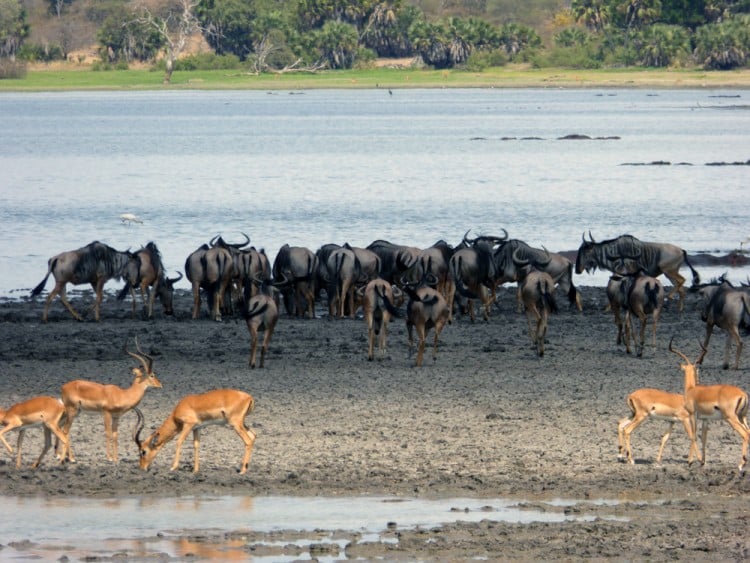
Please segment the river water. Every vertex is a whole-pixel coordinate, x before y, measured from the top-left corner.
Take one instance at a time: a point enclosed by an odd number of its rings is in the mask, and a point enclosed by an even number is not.
[[[378,238],[425,247],[442,238],[455,245],[465,232],[495,234],[506,228],[511,236],[553,250],[576,250],[584,230],[600,240],[628,232],[643,239],[672,242],[688,250],[727,253],[750,234],[748,188],[750,167],[731,164],[750,160],[750,92],[728,90],[660,90],[458,89],[444,90],[289,91],[0,93],[0,296],[22,297],[44,277],[49,256],[99,240],[119,249],[136,249],[153,239],[158,245],[171,275],[182,269],[187,254],[220,232],[229,240],[242,240],[241,231],[272,258],[283,243],[317,248],[328,241],[363,246]],[[127,225],[118,218],[125,212],[135,213],[144,223]],[[607,277],[581,276],[577,284],[602,285]],[[585,135],[590,139],[562,140],[568,135]],[[745,271],[729,273],[744,280]]]

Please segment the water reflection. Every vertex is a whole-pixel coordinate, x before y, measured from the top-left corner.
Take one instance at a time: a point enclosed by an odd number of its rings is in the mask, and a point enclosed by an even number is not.
[[[323,561],[343,558],[346,545],[362,542],[393,542],[398,529],[410,529],[459,521],[474,522],[485,520],[511,523],[556,522],[594,519],[583,511],[572,514],[564,509],[569,503],[556,501],[527,503],[502,499],[474,499],[460,498],[433,500],[374,497],[226,497],[212,497],[96,499],[72,498],[28,498],[0,497],[0,512],[14,517],[2,519],[0,530],[5,547],[0,554],[3,558],[30,558],[53,562],[64,556],[73,559],[100,557],[192,557],[219,560],[282,561],[314,558]]]

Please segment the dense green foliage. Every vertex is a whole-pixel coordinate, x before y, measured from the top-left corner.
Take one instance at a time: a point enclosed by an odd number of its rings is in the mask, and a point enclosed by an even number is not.
[[[554,66],[585,68],[630,66],[667,67],[701,65],[708,69],[732,69],[750,64],[750,0],[495,0],[444,0],[438,4],[421,0],[159,0],[151,5],[149,26],[139,14],[135,0],[48,0],[44,13],[31,20],[26,14],[33,0],[0,0],[0,59],[48,60],[65,56],[71,49],[71,26],[61,23],[76,20],[94,28],[101,64],[115,67],[141,61],[180,58],[185,29],[178,24],[186,9],[192,13],[213,56],[192,56],[178,68],[225,68],[230,65],[257,73],[295,69],[346,69],[365,66],[376,57],[418,57],[425,64],[437,69],[455,68],[482,69],[511,61],[528,62],[537,67]],[[31,42],[35,29],[42,25],[58,36]]]

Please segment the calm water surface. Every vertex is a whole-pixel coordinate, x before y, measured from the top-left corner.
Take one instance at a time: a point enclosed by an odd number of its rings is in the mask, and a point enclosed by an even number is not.
[[[51,93],[0,94],[0,295],[22,296],[44,276],[48,257],[99,239],[121,250],[157,241],[169,271],[182,270],[186,255],[219,232],[236,241],[245,232],[272,257],[284,242],[314,249],[329,241],[364,246],[379,238],[425,247],[442,238],[456,245],[466,230],[489,234],[506,227],[512,237],[555,250],[577,249],[584,229],[602,239],[629,232],[645,240],[672,241],[690,251],[730,251],[749,235],[748,166],[710,166],[706,163],[750,160],[750,114],[747,91],[679,90],[476,90],[384,91]],[[122,212],[133,212],[145,220],[143,225],[124,226],[118,218]],[[558,139],[573,133],[600,139],[571,141]],[[607,277],[581,276],[578,283],[603,282]],[[659,161],[670,165],[629,166]]]

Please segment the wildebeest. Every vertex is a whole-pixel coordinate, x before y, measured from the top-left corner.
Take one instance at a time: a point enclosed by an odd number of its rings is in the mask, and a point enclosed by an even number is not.
[[[279,250],[273,262],[272,273],[274,279],[284,278],[290,281],[281,291],[282,296],[287,314],[302,317],[306,311],[310,319],[315,318],[315,279],[317,267],[317,256],[307,247],[291,246],[284,244]]]
[[[536,269],[528,259],[521,260],[516,252],[513,256],[513,260],[519,269],[521,299],[525,309],[530,337],[537,350],[537,354],[541,357],[545,352],[544,346],[550,313],[557,313],[558,309],[554,296],[555,284],[550,274]]]
[[[381,278],[372,279],[365,287],[360,289],[363,303],[364,316],[368,329],[368,360],[372,361],[374,357],[374,346],[376,335],[378,339],[378,347],[381,357],[385,357],[386,349],[387,329],[391,317],[399,317],[400,313],[394,304],[394,293],[400,290]]]
[[[449,262],[449,269],[450,283],[447,301],[452,319],[455,296],[456,292],[470,300],[469,305],[469,312],[472,323],[474,319],[473,304],[471,300],[480,299],[483,305],[483,320],[489,320],[489,312],[495,296],[494,290],[496,283],[496,270],[493,258],[494,245],[507,239],[507,232],[503,229],[504,237],[488,236],[480,236],[473,239],[467,239],[468,231],[464,236],[462,242],[453,253]]]
[[[621,337],[624,329],[624,341],[627,353],[631,353],[630,342],[632,338],[638,358],[642,356],[645,340],[645,329],[650,315],[653,323],[652,346],[656,349],[656,337],[657,327],[664,301],[664,290],[660,280],[640,272],[632,274],[616,274],[611,277],[607,289],[610,306],[613,311],[618,330],[617,344],[621,343]],[[640,321],[639,337],[636,341],[633,327],[635,315]],[[624,311],[624,320],[620,315],[620,311]]]
[[[185,263],[185,273],[192,286],[193,301],[192,318],[198,319],[200,312],[200,289],[206,290],[210,318],[217,321],[221,320],[221,306],[234,273],[234,266],[232,256],[228,249],[218,246],[211,246],[204,244],[188,256]]]
[[[437,359],[438,340],[445,325],[449,322],[450,312],[446,299],[433,286],[437,284],[437,280],[432,276],[428,275],[417,284],[410,283],[406,280],[402,280],[403,289],[410,298],[407,305],[406,322],[410,354],[414,344],[412,332],[415,328],[419,339],[416,363],[417,368],[422,365],[427,335],[432,328],[435,332],[433,350],[433,361]]]
[[[380,259],[380,277],[392,284],[399,284],[405,272],[411,268],[415,263],[420,253],[420,249],[415,247],[397,244],[382,240],[375,240],[365,248],[376,253]]]
[[[139,289],[147,316],[150,320],[153,315],[153,306],[156,296],[161,299],[165,315],[173,315],[173,304],[174,284],[183,278],[182,274],[175,278],[167,278],[163,266],[160,252],[155,242],[149,242],[147,245],[134,253],[135,259],[130,261],[124,275],[126,282],[118,296],[118,300],[124,299],[129,292],[132,297],[134,315],[136,310],[136,303],[135,288]]]
[[[331,252],[327,260],[326,276],[329,311],[330,317],[343,318],[348,307],[350,317],[354,318],[355,297],[356,283],[361,279],[361,265],[355,253],[349,245],[345,244],[344,246],[336,249]]]
[[[417,281],[421,279],[426,275],[433,275],[437,280],[437,284],[436,289],[447,298],[449,294],[450,290],[449,262],[454,250],[445,240],[438,240],[430,247],[420,250],[414,262],[405,274],[408,280]]]
[[[74,309],[67,298],[66,285],[70,283],[76,285],[89,283],[96,293],[94,309],[96,322],[100,320],[100,307],[103,296],[103,287],[108,280],[122,278],[130,261],[135,257],[128,251],[122,252],[98,241],[94,241],[85,246],[73,251],[62,252],[48,260],[48,271],[44,278],[31,292],[32,297],[38,295],[44,288],[50,273],[55,277],[55,286],[46,299],[42,320],[47,322],[49,307],[55,296],[60,295],[60,299],[76,320],[82,321],[82,317]]]
[[[745,291],[735,288],[724,278],[703,285],[698,289],[704,300],[704,307],[702,313],[702,319],[706,324],[706,333],[703,346],[707,349],[714,326],[721,328],[727,333],[723,368],[728,370],[731,345],[733,339],[736,346],[736,354],[733,369],[738,369],[740,357],[743,347],[739,331],[739,328],[750,329],[750,295]]]
[[[589,232],[589,241],[585,240],[585,234],[577,254],[575,272],[580,275],[583,271],[589,272],[594,271],[597,267],[615,272],[621,258],[630,257],[634,268],[654,277],[664,274],[672,283],[673,287],[667,296],[670,300],[676,292],[679,296],[679,308],[681,312],[684,307],[685,290],[683,286],[686,280],[679,272],[680,267],[684,264],[689,267],[693,275],[693,286],[700,284],[700,277],[698,273],[689,262],[686,251],[672,244],[649,242],[642,241],[631,235],[622,235],[614,239],[596,242]]]
[[[252,296],[246,290],[244,302],[243,313],[251,339],[251,347],[248,364],[252,368],[256,368],[256,356],[258,340],[258,334],[261,329],[265,331],[263,342],[261,348],[259,367],[263,369],[265,356],[268,350],[275,327],[279,317],[279,313],[275,295],[276,287],[268,281],[255,278],[251,281],[258,287],[258,291]],[[279,283],[285,283],[288,281],[281,279]]]
[[[496,284],[518,282],[520,277],[513,257],[526,261],[537,270],[546,272],[552,277],[553,281],[563,294],[567,295],[569,302],[580,311],[582,310],[581,296],[573,282],[573,263],[561,254],[550,252],[545,248],[536,248],[519,239],[510,239],[501,242],[492,254],[496,270]],[[519,309],[521,304],[519,287],[518,298]]]

